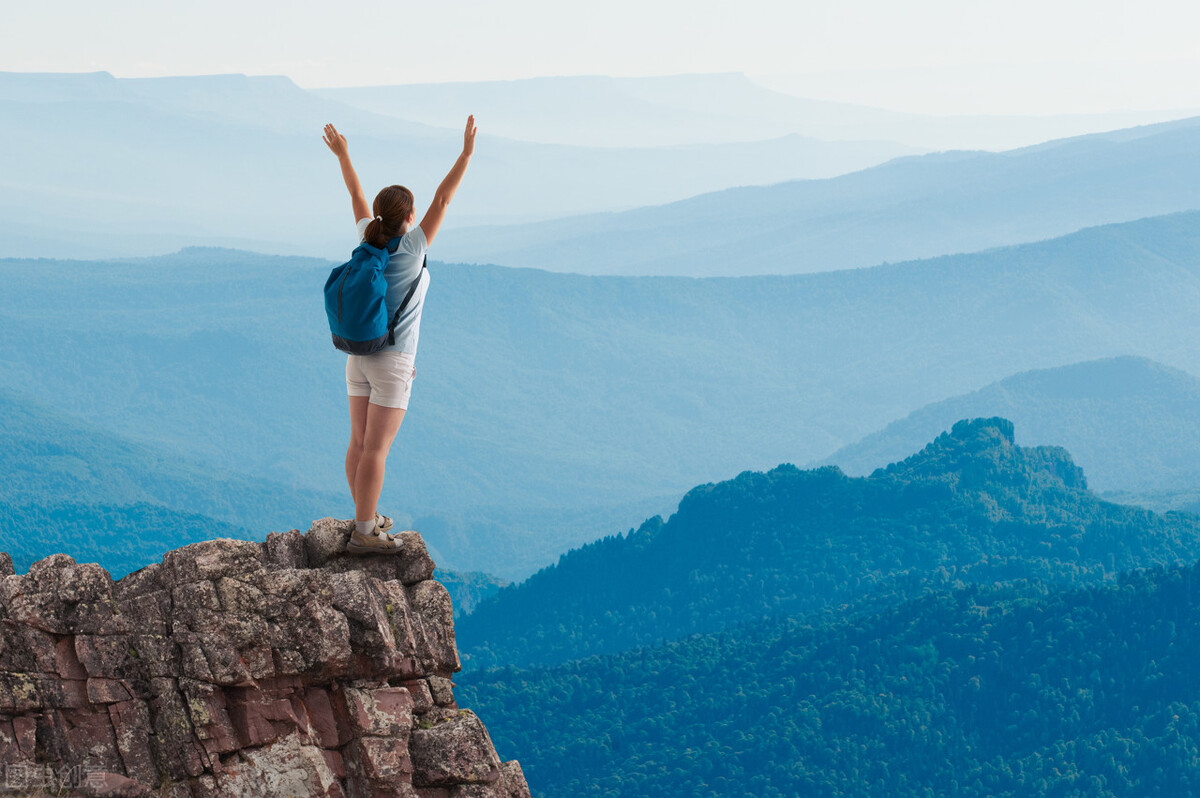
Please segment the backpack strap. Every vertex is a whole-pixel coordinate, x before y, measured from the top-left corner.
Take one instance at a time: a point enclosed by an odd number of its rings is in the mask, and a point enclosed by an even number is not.
[[[406,295],[395,313],[388,328],[388,342],[390,346],[395,344],[394,330],[399,321],[401,314],[413,296],[418,286],[426,268],[426,262],[427,256],[423,257],[422,267],[417,276],[410,285]]]

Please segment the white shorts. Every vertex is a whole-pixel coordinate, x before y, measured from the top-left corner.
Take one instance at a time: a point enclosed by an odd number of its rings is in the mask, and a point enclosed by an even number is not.
[[[370,403],[387,407],[407,409],[412,382],[415,377],[415,356],[410,353],[387,350],[368,355],[348,355],[346,369],[347,392],[349,396],[368,396]]]

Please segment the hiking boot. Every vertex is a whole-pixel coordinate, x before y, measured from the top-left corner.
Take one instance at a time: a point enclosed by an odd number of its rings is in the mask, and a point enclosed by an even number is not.
[[[401,541],[395,536],[387,532],[383,532],[376,528],[372,532],[361,536],[357,530],[353,531],[346,547],[347,552],[355,554],[394,554],[401,550]]]

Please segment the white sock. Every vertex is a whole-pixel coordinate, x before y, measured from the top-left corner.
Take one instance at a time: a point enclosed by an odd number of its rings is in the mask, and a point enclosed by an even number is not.
[[[374,531],[375,525],[375,520],[372,519],[364,521],[355,519],[356,530],[360,536],[365,536],[369,535]]]

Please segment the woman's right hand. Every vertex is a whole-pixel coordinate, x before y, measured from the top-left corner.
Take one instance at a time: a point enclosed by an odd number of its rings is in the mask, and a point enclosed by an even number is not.
[[[332,152],[340,159],[348,156],[348,144],[345,136],[339,133],[332,124],[327,124],[324,129],[324,135],[323,140]]]
[[[477,128],[474,123],[474,116],[470,115],[467,121],[464,136],[463,154],[469,156],[473,155]]]

